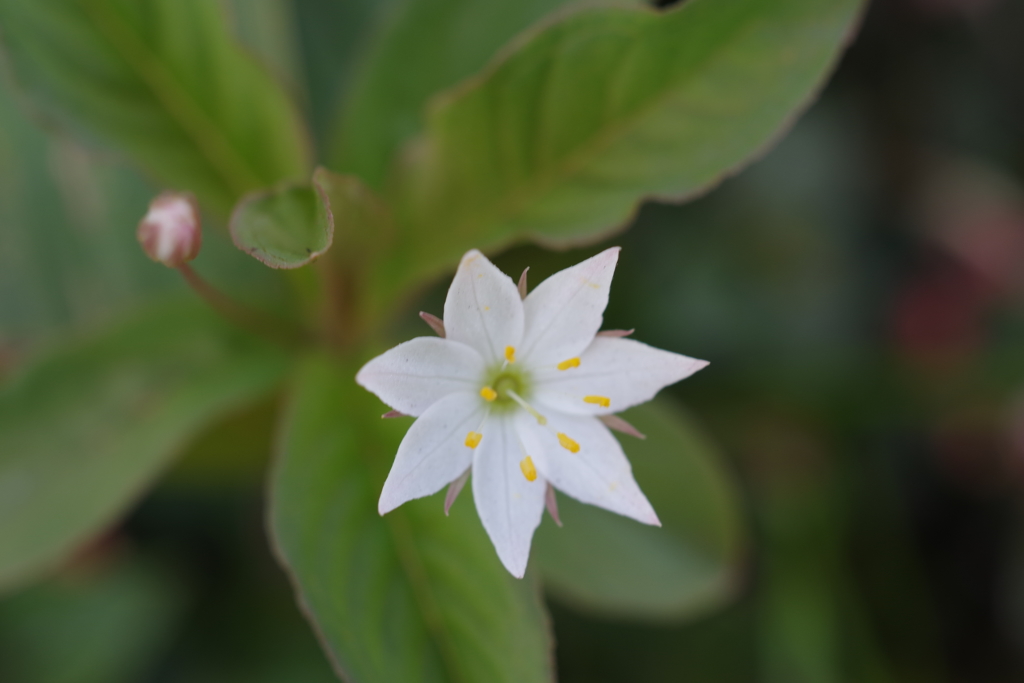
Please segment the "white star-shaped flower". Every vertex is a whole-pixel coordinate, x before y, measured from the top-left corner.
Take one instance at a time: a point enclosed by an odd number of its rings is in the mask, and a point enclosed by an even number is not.
[[[448,506],[472,471],[472,488],[478,514],[505,567],[516,577],[524,576],[532,538],[546,504],[556,514],[551,486],[576,499],[652,525],[660,524],[655,512],[633,478],[629,462],[606,424],[629,431],[629,425],[613,414],[649,400],[661,389],[692,374],[708,363],[623,338],[625,333],[599,334],[619,249],[615,247],[550,277],[524,298],[525,283],[520,288],[476,249],[464,255],[445,301],[443,327],[435,318],[433,324],[444,337],[424,337],[405,342],[367,363],[355,379],[398,413],[417,417],[401,444],[379,500],[382,515],[413,499],[431,495],[450,483]]]

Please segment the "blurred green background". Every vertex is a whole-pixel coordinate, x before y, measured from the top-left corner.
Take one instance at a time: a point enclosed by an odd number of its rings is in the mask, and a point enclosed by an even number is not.
[[[720,442],[740,482],[754,538],[730,606],[680,623],[632,624],[587,614],[552,598],[558,672],[564,683],[665,681],[807,683],[853,681],[1024,682],[1024,282],[1024,8],[1019,0],[878,0],[821,99],[770,154],[705,197],[684,206],[647,204],[627,232],[601,245],[562,254],[521,246],[496,259],[509,274],[531,265],[532,283],[613,243],[624,247],[606,320],[608,327],[636,328],[644,342],[713,361],[709,369],[671,390]],[[267,547],[263,529],[262,472],[273,404],[232,417],[192,445],[189,454],[127,520],[54,579],[0,601],[0,682],[13,683],[332,681],[333,675]],[[99,325],[153,295],[183,288],[174,273],[153,266],[138,250],[132,230],[156,189],[117,159],[85,149],[43,121],[30,121],[24,104],[6,84],[0,95],[0,370],[75,331]],[[346,59],[388,4],[236,0],[236,29],[300,96],[322,139],[335,102],[320,100],[348,76]],[[208,230],[202,256],[241,299],[267,301],[282,296],[262,266],[233,248],[225,235]],[[439,312],[446,282],[409,307]],[[336,26],[352,27],[350,41],[338,41]]]

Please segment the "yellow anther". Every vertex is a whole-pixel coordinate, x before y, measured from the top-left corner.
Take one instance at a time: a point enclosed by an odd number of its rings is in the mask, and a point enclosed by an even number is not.
[[[515,363],[515,348],[512,346],[506,346],[504,354],[505,358],[508,363]]]
[[[498,394],[495,390],[488,386],[484,386],[480,391],[480,396],[489,402],[493,402],[497,398]]]
[[[610,399],[606,397],[594,395],[588,395],[583,398],[583,402],[590,404],[594,404],[607,409],[610,405]]]
[[[465,441],[465,445],[470,448],[474,449],[478,446],[481,441],[483,434],[476,432],[469,432],[466,437]]]
[[[527,480],[531,482],[535,481],[537,477],[537,471],[531,457],[527,455],[520,463],[520,469]]]
[[[579,452],[580,448],[579,444],[563,433],[557,433],[557,437],[561,446],[573,453]]]
[[[564,361],[557,364],[557,370],[564,371],[571,368],[579,367],[580,363],[580,359],[578,357],[574,357]]]

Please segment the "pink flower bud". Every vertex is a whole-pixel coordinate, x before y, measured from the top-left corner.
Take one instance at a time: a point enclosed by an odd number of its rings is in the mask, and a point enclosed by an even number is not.
[[[169,267],[177,268],[196,257],[201,247],[201,229],[198,209],[194,197],[188,193],[163,192],[151,202],[147,213],[137,228],[137,238],[145,253],[152,259]]]

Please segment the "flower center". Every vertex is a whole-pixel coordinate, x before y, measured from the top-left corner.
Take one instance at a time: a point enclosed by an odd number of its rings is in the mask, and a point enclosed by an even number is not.
[[[529,390],[529,383],[523,372],[506,364],[504,367],[496,368],[486,376],[484,385],[479,395],[487,401],[492,412],[503,412],[515,409],[519,405],[514,396],[521,396]]]
[[[487,403],[488,413],[507,413],[520,408],[533,417],[541,427],[548,426],[548,419],[527,402],[524,396],[530,397],[530,376],[520,367],[514,366],[514,348],[507,346],[505,362],[491,369],[484,377],[484,383],[479,392],[480,397]],[[536,468],[530,455],[524,452],[520,467],[524,477],[531,482],[536,480],[538,476]],[[556,436],[561,447],[575,454],[580,452],[581,448],[580,444],[564,433],[557,432]],[[484,433],[471,431],[466,435],[465,446],[471,449],[476,449],[484,437]],[[607,407],[611,404],[607,397],[589,395],[583,398],[584,402]],[[558,365],[560,370],[578,367],[581,362],[575,358]]]
[[[523,397],[529,395],[530,385],[529,376],[519,368],[513,367],[510,363],[506,362],[489,373],[486,377],[486,382],[480,391],[480,395],[488,404],[491,412],[506,412],[521,408],[533,416],[542,425],[547,423],[546,418],[528,404]]]
[[[504,397],[510,397],[510,392],[521,394],[523,390],[522,383],[519,377],[506,373],[502,373],[494,382],[493,386],[499,398]]]
[[[480,392],[481,397],[491,404],[491,410],[507,411],[518,406],[534,417],[540,425],[546,425],[548,419],[527,403],[520,393],[525,391],[526,384],[523,375],[516,371],[510,371],[506,365],[499,370],[490,384],[484,386]]]

